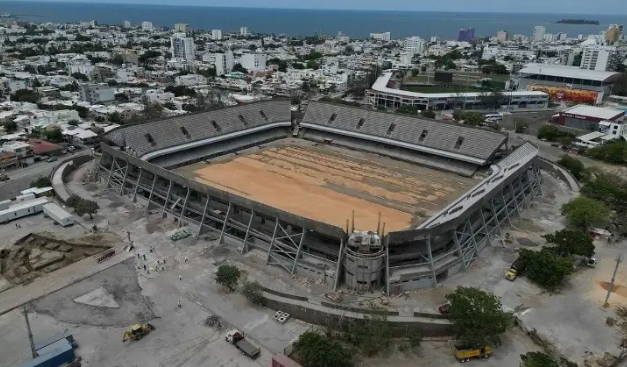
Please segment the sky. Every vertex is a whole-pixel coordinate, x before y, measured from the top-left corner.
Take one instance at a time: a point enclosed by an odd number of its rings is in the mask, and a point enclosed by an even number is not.
[[[627,0],[526,0],[522,1],[516,0],[375,0],[237,0],[231,0],[227,2],[214,0],[20,0],[26,1],[93,3],[123,3],[146,4],[176,5],[215,6],[267,8],[320,9],[380,10],[400,11],[404,10],[423,11],[478,12],[501,12],[514,13],[518,12],[531,13],[581,14],[585,15],[598,14],[627,14]]]

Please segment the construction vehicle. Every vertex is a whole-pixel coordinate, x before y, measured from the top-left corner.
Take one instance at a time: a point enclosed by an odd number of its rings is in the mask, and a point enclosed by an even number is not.
[[[475,358],[489,358],[492,353],[492,348],[489,346],[485,346],[478,348],[474,348],[466,346],[460,345],[456,345],[453,350],[454,354],[458,361],[462,363],[470,361],[470,359]]]
[[[255,346],[246,340],[244,333],[238,330],[231,330],[226,334],[225,339],[226,341],[235,346],[245,355],[251,358],[256,358],[260,353],[260,348]]]
[[[520,258],[518,258],[511,266],[509,270],[505,273],[505,278],[511,281],[514,281],[524,270],[526,266],[526,263]]]
[[[141,339],[151,331],[156,328],[152,325],[147,323],[145,324],[136,324],[131,326],[130,329],[124,331],[123,336],[122,342],[126,342],[128,340],[132,340],[136,341]]]

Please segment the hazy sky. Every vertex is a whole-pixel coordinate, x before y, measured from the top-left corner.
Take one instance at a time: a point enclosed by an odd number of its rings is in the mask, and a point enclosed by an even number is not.
[[[318,9],[388,10],[398,11],[405,10],[440,11],[463,12],[467,11],[478,12],[524,12],[543,13],[616,14],[627,14],[627,0],[527,0],[521,1],[511,0],[363,0],[231,0],[226,2],[214,0],[27,0],[29,1],[95,3],[121,3],[183,5],[279,8]]]

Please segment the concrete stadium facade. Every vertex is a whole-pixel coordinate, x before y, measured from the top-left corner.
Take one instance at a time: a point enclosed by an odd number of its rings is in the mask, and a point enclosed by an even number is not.
[[[468,271],[470,264],[507,224],[540,194],[541,177],[537,159],[538,149],[528,142],[508,152],[506,157],[489,165],[488,174],[481,182],[415,229],[387,233],[371,246],[355,246],[347,229],[299,216],[198,182],[172,172],[170,168],[236,151],[269,141],[292,136],[343,146],[381,153],[387,151],[391,155],[404,160],[413,153],[405,146],[394,146],[394,141],[370,140],[368,135],[358,136],[347,131],[318,127],[313,124],[294,124],[290,121],[273,121],[270,117],[262,130],[253,128],[240,130],[237,135],[226,140],[222,134],[218,140],[194,145],[192,153],[185,147],[178,151],[170,146],[167,153],[151,154],[155,158],[145,159],[151,152],[139,156],[128,149],[102,144],[102,154],[99,161],[99,178],[106,187],[145,205],[146,211],[157,212],[176,221],[180,226],[193,225],[197,236],[204,236],[211,232],[221,244],[235,245],[242,254],[251,251],[262,252],[267,265],[281,266],[286,272],[319,279],[335,289],[342,284],[351,289],[363,291],[385,288],[388,294],[417,288],[434,287],[451,275]]]

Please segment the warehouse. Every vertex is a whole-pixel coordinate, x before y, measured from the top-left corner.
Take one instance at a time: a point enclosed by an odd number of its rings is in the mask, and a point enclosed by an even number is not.
[[[612,123],[616,126],[624,122],[625,115],[625,111],[609,108],[598,107],[583,105],[579,105],[560,112],[553,117],[553,122],[558,125],[562,126],[569,129],[573,129],[577,131],[586,132],[599,131],[604,128],[599,124],[605,120]]]

